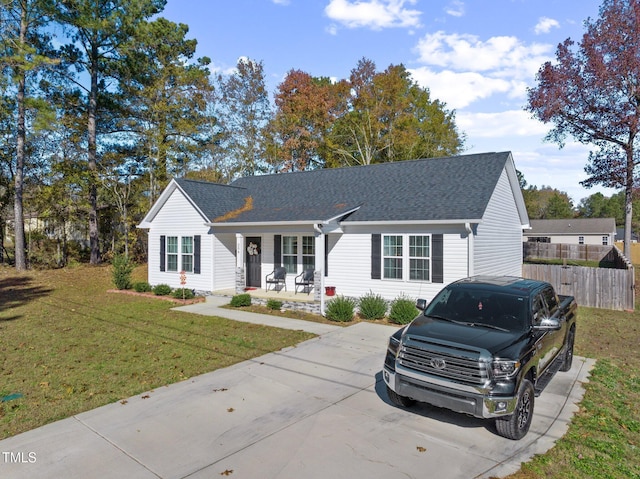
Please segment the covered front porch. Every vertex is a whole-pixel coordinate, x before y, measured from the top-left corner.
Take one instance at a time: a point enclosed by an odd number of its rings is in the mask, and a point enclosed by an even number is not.
[[[333,294],[327,296],[326,291],[319,292],[316,296],[314,287],[309,290],[298,289],[298,292],[281,289],[280,290],[260,288],[246,287],[239,291],[238,288],[230,288],[213,291],[211,295],[227,297],[230,299],[235,295],[245,293],[250,295],[254,304],[266,305],[269,300],[282,301],[282,309],[287,309],[299,311],[304,311],[316,314],[322,314],[321,308],[321,304],[331,299]]]

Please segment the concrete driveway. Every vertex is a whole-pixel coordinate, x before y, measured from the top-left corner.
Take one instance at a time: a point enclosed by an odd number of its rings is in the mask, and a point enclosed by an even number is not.
[[[495,435],[492,423],[423,405],[405,411],[391,405],[386,395],[381,372],[387,337],[397,328],[361,322],[348,328],[330,327],[320,336],[294,347],[248,361],[115,403],[0,441],[0,477],[9,479],[162,478],[189,478],[198,479],[224,477],[248,479],[361,478],[465,478],[505,476],[519,469],[520,463],[551,448],[557,438],[562,437],[583,393],[582,385],[594,361],[576,357],[571,371],[557,374],[537,401],[530,433],[518,443]]]

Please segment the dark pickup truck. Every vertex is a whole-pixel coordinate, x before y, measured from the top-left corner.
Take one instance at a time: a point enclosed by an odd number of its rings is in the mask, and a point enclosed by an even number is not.
[[[396,405],[408,408],[415,400],[481,418],[495,418],[497,434],[517,441],[526,435],[531,423],[534,407],[534,398],[557,370],[568,371],[572,364],[577,312],[577,306],[573,296],[558,296],[550,283],[514,277],[475,276],[452,283],[439,292],[427,306],[419,300],[418,307],[425,310],[417,318],[390,337],[383,372],[389,398]]]

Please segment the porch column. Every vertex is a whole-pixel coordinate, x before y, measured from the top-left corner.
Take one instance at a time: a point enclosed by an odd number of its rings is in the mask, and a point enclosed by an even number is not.
[[[314,233],[315,247],[315,259],[314,288],[314,301],[320,301],[320,313],[324,316],[325,308],[324,283],[325,274],[324,276],[325,266],[325,235],[322,230],[320,225],[316,226],[314,224],[315,235]]]
[[[241,233],[236,233],[236,263],[235,286],[235,290],[238,295],[244,292],[245,285],[246,281],[245,279],[244,262],[244,237]]]

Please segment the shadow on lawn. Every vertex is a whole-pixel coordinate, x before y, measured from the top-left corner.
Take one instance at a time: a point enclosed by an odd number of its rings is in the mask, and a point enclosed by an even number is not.
[[[0,322],[12,321],[19,318],[19,315],[11,316],[1,316],[2,312],[22,305],[47,295],[51,292],[51,289],[40,287],[42,286],[32,286],[33,280],[27,277],[13,277],[0,280]]]

